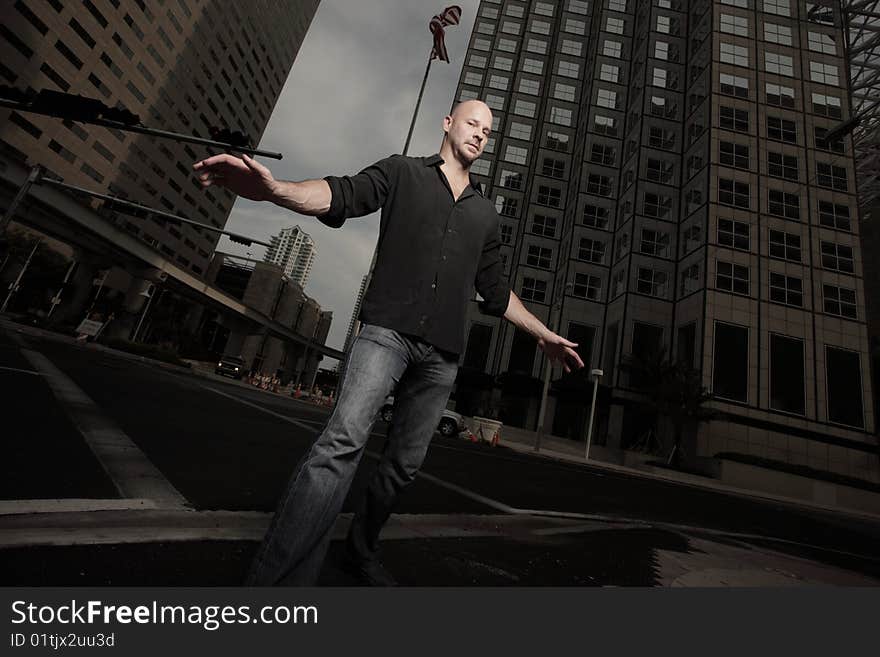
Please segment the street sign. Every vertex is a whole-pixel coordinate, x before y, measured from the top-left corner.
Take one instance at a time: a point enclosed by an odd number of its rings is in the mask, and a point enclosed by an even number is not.
[[[78,333],[81,335],[96,336],[100,331],[103,326],[103,322],[85,319],[80,324],[77,329]]]

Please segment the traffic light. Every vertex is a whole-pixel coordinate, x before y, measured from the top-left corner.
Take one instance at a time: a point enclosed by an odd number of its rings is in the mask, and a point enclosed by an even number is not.
[[[250,147],[250,139],[240,131],[231,132],[229,128],[219,128],[215,126],[210,126],[209,131],[212,140],[222,142],[233,146],[246,147]]]

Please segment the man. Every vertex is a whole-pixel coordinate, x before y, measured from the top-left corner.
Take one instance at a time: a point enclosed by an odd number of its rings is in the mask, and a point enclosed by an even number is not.
[[[376,266],[359,315],[363,325],[344,361],[336,405],[322,433],[294,471],[246,582],[255,585],[311,585],[317,580],[335,520],[343,504],[373,422],[387,395],[395,390],[395,417],[376,471],[351,524],[346,543],[350,569],[371,585],[392,585],[394,580],[378,561],[378,535],[403,488],[415,478],[451,392],[463,346],[466,305],[475,287],[482,297],[481,311],[506,318],[535,337],[547,357],[568,366],[584,367],[571,342],[552,332],[527,310],[505,282],[499,257],[498,216],[493,205],[470,181],[469,168],[482,153],[492,126],[491,110],[478,100],[458,104],[443,122],[444,135],[439,155],[426,158],[391,156],[354,175],[296,182],[276,181],[269,170],[248,156],[216,155],[193,165],[203,186],[218,184],[256,202],[266,200],[304,215],[313,215],[328,226],[340,227],[347,218],[365,215],[382,208]]]

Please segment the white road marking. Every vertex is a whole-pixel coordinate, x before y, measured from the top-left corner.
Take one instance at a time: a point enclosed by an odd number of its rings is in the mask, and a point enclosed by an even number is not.
[[[34,514],[82,512],[117,510],[134,510],[155,509],[159,508],[155,500],[145,499],[85,499],[68,498],[64,499],[0,500],[0,516]]]
[[[66,375],[41,353],[23,348],[22,353],[33,366],[44,375],[53,393],[85,440],[88,445],[123,498],[145,498],[167,507],[187,507],[188,503],[184,496],[174,487],[125,433],[112,420],[105,416],[95,402]]]
[[[27,374],[40,376],[42,375],[39,371],[28,370],[10,367],[0,366],[0,370],[9,371]]]

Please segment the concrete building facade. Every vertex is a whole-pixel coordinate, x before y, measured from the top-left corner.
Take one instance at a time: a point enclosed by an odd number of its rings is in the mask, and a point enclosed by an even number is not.
[[[316,247],[313,239],[298,226],[293,226],[281,230],[278,234],[272,237],[264,260],[280,266],[286,276],[303,288],[306,286],[311,269],[317,254]]]
[[[162,0],[158,2],[95,0],[72,3],[23,0],[8,4],[0,32],[0,83],[22,89],[47,89],[96,98],[109,106],[122,106],[138,115],[145,126],[209,138],[211,126],[243,132],[253,144],[258,144],[320,0],[233,2],[229,0]],[[191,164],[212,153],[201,147],[2,108],[0,112],[0,140],[7,151],[47,168],[69,183],[111,194],[223,228],[236,197],[230,191],[215,187],[204,191],[192,175]],[[204,275],[218,239],[218,234],[149,217],[134,217],[108,212],[106,216],[194,274]]]
[[[502,258],[512,287],[534,314],[577,343],[586,368],[602,368],[608,402],[599,409],[600,437],[617,448],[638,442],[648,423],[639,412],[640,388],[623,362],[659,350],[698,370],[722,419],[690,428],[693,456],[712,457],[727,451],[879,481],[853,157],[848,136],[830,143],[823,135],[849,116],[848,70],[839,4],[790,0],[570,0],[558,1],[482,1],[455,99],[484,99],[494,112],[493,137],[474,170],[501,215]],[[493,408],[507,424],[535,429],[545,360],[532,340],[507,323],[480,314],[472,303],[463,369],[493,379],[494,388],[484,385],[477,403]],[[553,372],[545,431],[582,440],[591,383]]]

